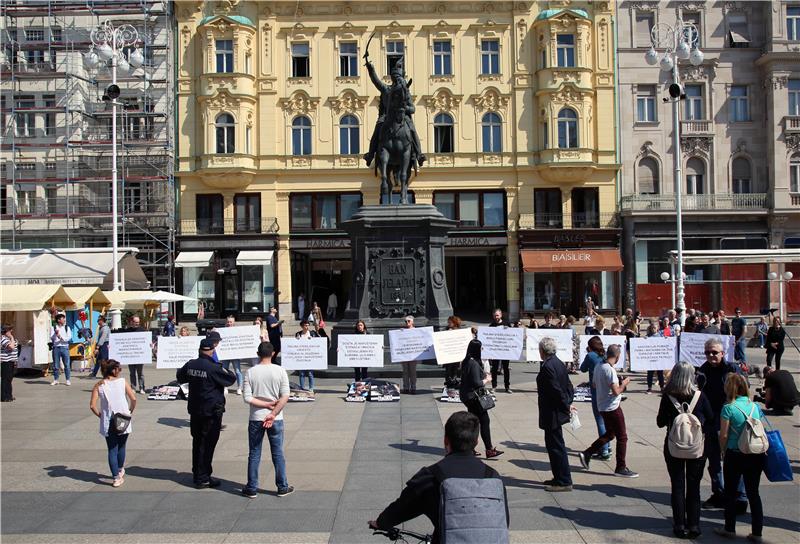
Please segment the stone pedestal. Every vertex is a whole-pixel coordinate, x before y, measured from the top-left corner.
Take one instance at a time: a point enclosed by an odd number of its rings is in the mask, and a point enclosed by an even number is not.
[[[446,327],[447,318],[454,313],[446,284],[444,249],[448,231],[455,226],[455,222],[446,218],[432,205],[386,205],[364,206],[349,220],[342,223],[342,228],[350,235],[353,278],[348,303],[342,319],[333,330],[332,365],[335,354],[337,334],[351,334],[358,319],[364,320],[370,333],[386,335],[384,345],[388,346],[387,330],[405,327],[405,315],[414,315],[416,327],[431,326],[438,330]]]

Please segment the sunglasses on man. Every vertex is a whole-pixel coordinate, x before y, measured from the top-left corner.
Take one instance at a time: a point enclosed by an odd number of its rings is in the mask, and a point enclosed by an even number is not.
[[[721,353],[720,351],[705,351],[705,355],[713,355],[713,356],[717,355]]]

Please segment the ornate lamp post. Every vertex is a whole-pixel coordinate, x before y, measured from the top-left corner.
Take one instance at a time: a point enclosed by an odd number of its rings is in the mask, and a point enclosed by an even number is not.
[[[784,296],[785,289],[784,285],[793,279],[793,273],[790,271],[785,271],[781,274],[774,272],[769,272],[768,276],[768,280],[773,281],[777,280],[779,285],[779,316],[782,323],[785,323],[787,315],[785,304],[785,294]]]
[[[115,27],[110,21],[104,21],[91,31],[92,49],[84,55],[84,64],[88,70],[97,69],[110,66],[112,78],[112,83],[105,91],[112,104],[112,230],[113,290],[117,291],[121,290],[118,260],[118,192],[117,167],[118,152],[117,145],[117,114],[118,98],[120,91],[117,85],[117,72],[118,68],[127,73],[132,67],[137,68],[143,64],[145,58],[139,49],[134,49],[126,60],[124,48],[135,45],[138,41],[138,31],[131,24],[124,24]],[[121,313],[118,308],[110,311],[112,319],[111,328],[121,328]]]
[[[679,102],[686,97],[679,78],[679,60],[688,60],[694,66],[702,64],[704,56],[699,47],[699,31],[694,24],[685,22],[679,19],[673,26],[661,22],[654,26],[651,32],[651,47],[645,55],[645,61],[650,65],[658,65],[663,72],[672,71],[673,81],[669,88],[669,98],[663,99],[672,103],[674,180],[675,203],[677,224],[676,228],[677,250],[677,271],[674,275],[676,290],[676,307],[682,324],[685,319],[685,297],[683,263],[682,220],[681,194],[682,190],[682,169],[680,153],[680,123]],[[664,53],[659,53],[659,48]]]

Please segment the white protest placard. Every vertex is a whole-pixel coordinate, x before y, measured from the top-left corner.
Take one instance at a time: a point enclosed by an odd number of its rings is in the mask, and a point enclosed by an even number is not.
[[[632,338],[630,342],[630,348],[631,370],[638,371],[671,370],[676,362],[677,346],[677,341],[675,337],[662,337],[655,336],[646,338]]]
[[[522,360],[525,334],[525,329],[516,327],[492,327],[484,326],[478,328],[478,339],[482,344],[482,358],[493,360],[510,360],[517,361]]]
[[[465,358],[468,344],[473,338],[471,328],[461,328],[458,329],[438,331],[433,333],[433,345],[437,364],[442,365],[460,362]]]
[[[735,338],[730,335],[721,335],[685,332],[680,335],[679,352],[680,350],[679,360],[688,362],[695,366],[700,366],[706,361],[704,345],[707,340],[714,337],[722,343],[725,354],[725,360],[733,360],[734,352]]]
[[[340,334],[337,338],[337,366],[342,367],[383,367],[384,354],[383,335],[361,334],[354,334],[346,335]]]
[[[123,365],[136,364],[146,364],[148,365],[152,363],[152,332],[144,332],[112,333],[109,336],[109,358],[118,361]]]
[[[619,360],[615,366],[616,369],[623,369],[624,367],[626,355],[626,336],[622,335],[597,335],[602,341],[603,345],[606,350],[611,345],[618,345],[621,347]],[[582,363],[587,354],[588,342],[594,335],[579,335],[579,341],[578,362]]]
[[[556,341],[557,347],[556,355],[562,362],[571,362],[573,359],[573,341],[574,333],[572,329],[526,329],[526,361],[541,361],[539,350],[539,343],[543,337],[551,337]]]
[[[433,345],[433,327],[422,327],[418,328],[389,330],[390,356],[391,363],[396,363],[429,359],[434,359],[435,355]]]
[[[307,339],[287,338],[283,338],[281,342],[281,366],[287,370],[326,370],[328,365],[327,354],[328,356],[328,339],[323,337],[315,337]]]
[[[221,361],[244,359],[253,359],[257,357],[257,350],[260,343],[260,327],[257,325],[247,326],[222,327],[214,330],[220,334],[221,340],[216,349],[217,358]]]
[[[188,361],[198,357],[199,347],[200,343],[204,337],[200,336],[177,336],[173,337],[159,337],[158,344],[156,362],[156,368],[160,369],[173,368],[181,368]]]

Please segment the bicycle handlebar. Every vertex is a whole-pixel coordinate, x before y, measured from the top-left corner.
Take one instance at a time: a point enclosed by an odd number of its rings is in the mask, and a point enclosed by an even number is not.
[[[431,535],[418,533],[411,531],[405,531],[401,530],[396,527],[386,530],[373,528],[373,535],[381,535],[386,537],[390,540],[395,541],[400,540],[402,536],[408,536],[417,539],[422,543],[426,543],[430,542]]]

